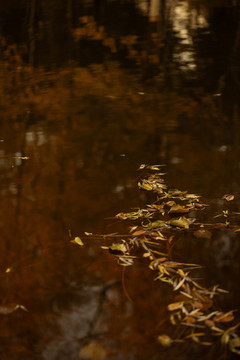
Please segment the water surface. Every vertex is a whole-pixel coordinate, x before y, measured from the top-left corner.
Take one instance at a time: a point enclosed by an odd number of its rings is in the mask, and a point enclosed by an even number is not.
[[[32,2],[9,2],[0,4],[0,38],[1,42],[0,77],[0,229],[2,306],[9,308],[22,303],[27,309],[1,315],[1,359],[78,359],[82,357],[81,349],[92,343],[99,344],[105,352],[101,357],[110,359],[188,359],[194,355],[196,359],[216,358],[217,349],[187,347],[163,350],[157,342],[157,334],[170,331],[166,306],[173,298],[167,287],[157,287],[144,263],[127,270],[125,274],[125,285],[133,302],[128,300],[122,282],[122,271],[110,254],[101,250],[99,240],[88,240],[83,249],[70,243],[70,236],[81,236],[84,232],[111,233],[119,230],[127,232],[127,225],[115,224],[114,214],[144,205],[147,200],[146,194],[136,189],[139,175],[136,170],[141,163],[165,164],[166,180],[171,186],[202,195],[210,205],[206,215],[210,220],[224,210],[225,203],[219,199],[225,194],[236,194],[232,210],[239,213],[240,174],[239,67],[239,5],[235,2],[157,1],[88,1],[70,0],[63,3],[57,0]],[[217,283],[231,291],[220,303],[227,310],[239,308],[239,236],[216,231],[210,241],[185,236],[175,255],[185,261],[198,262],[206,266],[206,283],[210,285]],[[239,225],[239,215],[234,215],[234,225]]]

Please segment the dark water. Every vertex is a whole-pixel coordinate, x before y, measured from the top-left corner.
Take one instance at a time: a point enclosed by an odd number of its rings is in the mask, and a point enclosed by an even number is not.
[[[215,359],[224,349],[188,347],[162,349],[156,340],[158,334],[169,331],[166,306],[173,298],[167,287],[157,287],[144,264],[126,270],[124,281],[132,302],[127,298],[122,281],[122,270],[111,256],[101,249],[99,240],[87,240],[83,249],[69,243],[69,232],[73,237],[86,232],[111,233],[116,231],[115,220],[108,219],[117,213],[145,204],[146,196],[137,190],[138,174],[135,169],[142,163],[165,164],[167,182],[174,186],[203,196],[210,204],[206,216],[210,219],[224,210],[225,203],[220,200],[224,194],[236,194],[232,210],[239,213],[240,173],[240,7],[236,1],[131,1],[107,1],[43,0],[0,2],[0,35],[1,47],[0,72],[0,194],[1,305],[9,309],[0,313],[0,359],[16,359],[73,360],[86,358],[83,351],[91,343],[98,344],[97,354],[90,359],[191,359]],[[178,258],[205,265],[206,284],[217,284],[231,291],[220,303],[227,310],[239,308],[239,236],[219,231],[209,240],[184,238],[177,251]],[[28,310],[9,311],[17,304],[24,305]],[[240,227],[239,215],[234,215],[233,224]]]

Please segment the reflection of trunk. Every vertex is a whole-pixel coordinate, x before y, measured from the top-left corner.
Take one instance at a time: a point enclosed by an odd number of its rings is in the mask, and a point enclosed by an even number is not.
[[[30,65],[34,66],[34,58],[35,46],[34,29],[35,10],[36,1],[37,0],[32,0],[31,2],[30,13],[29,30],[28,28],[29,36],[29,61]]]
[[[149,9],[149,21],[158,25],[156,31],[159,33],[164,30],[165,16],[166,4],[166,0],[150,0]]]
[[[240,24],[238,21],[238,27],[236,33],[235,39],[233,47],[233,52],[231,56],[231,69],[234,81],[235,81],[238,86],[240,86],[239,66],[239,62],[240,56],[239,57],[240,51]],[[240,18],[240,7],[236,9],[236,13],[238,13],[238,18]]]
[[[72,59],[72,55],[73,43],[72,38],[73,40],[73,21],[72,4],[72,0],[67,0],[67,15],[66,13],[68,27],[69,47],[68,52],[69,50],[69,55],[70,59]]]
[[[165,0],[150,0],[149,13],[149,20],[152,22],[161,22],[165,19],[164,18]]]

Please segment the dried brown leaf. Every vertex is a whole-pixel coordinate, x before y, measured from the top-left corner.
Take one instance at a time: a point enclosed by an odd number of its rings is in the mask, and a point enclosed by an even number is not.
[[[231,311],[230,311],[226,313],[218,315],[217,315],[212,319],[216,322],[229,322],[233,320],[234,320],[233,310]]]
[[[205,325],[211,328],[215,326],[215,324],[213,320],[208,319],[204,321]]]
[[[184,321],[189,324],[192,324],[196,322],[196,319],[195,318],[191,316],[188,316],[184,318]]]
[[[146,234],[146,231],[144,230],[138,230],[133,233],[131,234],[134,236],[138,236]]]

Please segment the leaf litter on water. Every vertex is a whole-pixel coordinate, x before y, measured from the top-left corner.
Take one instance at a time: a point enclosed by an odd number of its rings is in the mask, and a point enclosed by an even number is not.
[[[163,346],[168,347],[177,342],[192,341],[204,346],[209,346],[220,338],[220,342],[232,352],[239,354],[240,339],[237,332],[239,324],[227,327],[228,323],[233,322],[235,318],[233,310],[223,313],[214,305],[214,297],[221,293],[227,293],[227,291],[219,288],[216,284],[210,289],[197,282],[192,272],[202,267],[197,264],[174,262],[171,257],[171,248],[175,239],[173,233],[183,230],[192,231],[195,238],[211,239],[212,235],[211,229],[206,230],[203,224],[194,223],[195,219],[189,217],[190,210],[202,211],[207,205],[200,202],[200,196],[177,189],[168,188],[163,179],[163,173],[151,173],[148,177],[138,182],[138,187],[142,190],[155,194],[156,198],[154,202],[141,209],[127,213],[117,213],[116,218],[133,222],[129,229],[129,234],[124,236],[125,240],[113,243],[109,246],[102,245],[101,247],[107,250],[117,259],[117,263],[121,266],[132,266],[137,257],[149,262],[148,268],[156,273],[155,281],[167,283],[172,289],[174,295],[181,296],[183,300],[173,300],[167,307],[170,313],[169,318],[171,324],[175,326],[185,326],[184,339],[173,339],[165,334],[160,334],[157,341]],[[141,164],[138,170],[160,171],[161,165],[153,165]],[[102,234],[102,239],[122,237],[115,233],[106,236]],[[222,197],[228,201],[234,200],[234,195],[227,195]],[[82,240],[77,236],[72,242],[83,245]],[[142,255],[135,255],[134,250],[142,247]],[[225,209],[220,216],[229,217],[229,211]],[[89,237],[92,233],[84,233]],[[237,227],[236,232],[240,231]]]

